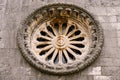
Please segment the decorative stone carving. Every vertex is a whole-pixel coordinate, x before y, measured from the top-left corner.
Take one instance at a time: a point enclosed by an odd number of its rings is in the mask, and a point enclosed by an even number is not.
[[[52,74],[56,74],[60,75],[72,73],[79,71],[83,69],[92,63],[99,55],[100,54],[103,43],[103,33],[101,28],[99,25],[87,11],[74,5],[64,4],[53,4],[51,5],[47,5],[38,9],[30,15],[27,18],[19,29],[18,31],[17,38],[18,45],[21,52],[27,61],[31,64],[38,69],[42,71],[51,73]]]

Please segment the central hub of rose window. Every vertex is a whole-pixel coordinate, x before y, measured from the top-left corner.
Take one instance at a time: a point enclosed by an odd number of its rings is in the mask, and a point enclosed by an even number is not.
[[[61,50],[67,47],[69,42],[68,38],[63,35],[59,35],[58,37],[53,38],[52,42],[54,47],[58,49],[62,49]]]

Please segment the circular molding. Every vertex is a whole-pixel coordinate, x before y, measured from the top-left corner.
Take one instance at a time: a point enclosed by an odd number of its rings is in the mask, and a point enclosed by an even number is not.
[[[92,63],[99,55],[101,51],[103,43],[103,33],[101,28],[96,20],[85,10],[81,8],[74,5],[66,4],[50,4],[52,5],[47,5],[38,9],[32,13],[32,14],[27,17],[22,25],[18,30],[17,38],[18,46],[22,54],[29,63],[38,69],[42,71],[54,74],[60,75],[73,73],[79,71],[83,69]]]

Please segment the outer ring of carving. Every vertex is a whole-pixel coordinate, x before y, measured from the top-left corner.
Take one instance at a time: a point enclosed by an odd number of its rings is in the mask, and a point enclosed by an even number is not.
[[[43,72],[45,72],[57,75],[71,74],[72,73],[77,72],[82,70],[91,64],[100,54],[103,44],[104,39],[103,38],[103,31],[98,22],[85,10],[81,8],[74,5],[68,4],[49,4],[51,5],[47,5],[38,9],[28,16],[25,20],[22,25],[18,30],[17,35],[17,40],[18,46],[24,58],[33,66],[39,70]],[[25,44],[26,44],[24,38],[26,37],[24,37],[26,34],[25,35],[26,31],[25,33],[26,29],[30,26],[28,26],[29,22],[32,22],[32,20],[35,16],[38,13],[42,13],[39,11],[46,9],[46,8],[50,8],[54,6],[59,7],[59,6],[63,7],[61,6],[72,8],[72,9],[74,8],[80,11],[81,11],[91,18],[96,30],[98,40],[94,42],[97,42],[92,44],[93,47],[96,43],[96,46],[93,48],[92,46],[90,52],[90,57],[88,57],[84,63],[76,65],[78,66],[76,67],[74,67],[69,69],[69,68],[64,70],[54,69],[53,67],[53,69],[46,66],[39,62],[31,52]]]

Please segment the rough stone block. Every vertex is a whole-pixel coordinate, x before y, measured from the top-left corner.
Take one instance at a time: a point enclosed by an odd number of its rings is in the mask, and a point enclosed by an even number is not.
[[[117,22],[116,16],[97,16],[97,20],[100,22]]]
[[[118,17],[120,14],[120,6],[115,6],[117,7],[113,7],[116,11],[118,13],[116,13]]]
[[[88,71],[88,75],[101,75],[101,67],[100,66],[98,67],[92,67],[92,70],[90,71]]]
[[[93,80],[93,76],[86,76],[88,75],[84,76],[78,75],[79,76],[75,76],[73,77],[72,75],[65,78],[67,79],[64,80]]]
[[[1,76],[6,75],[10,75],[12,71],[11,72],[11,67],[7,64],[1,62],[0,67],[0,75],[3,75]],[[6,59],[7,59],[7,58],[6,57]]]
[[[30,3],[30,5],[29,5],[32,12],[37,9],[41,7],[47,3],[47,0],[31,0]]]
[[[117,18],[117,22],[120,22],[120,16],[118,15],[115,17]]]
[[[91,5],[88,6],[99,7],[97,6],[102,6],[102,4],[101,0],[87,0],[90,2],[87,2]]]
[[[117,44],[117,38],[106,38],[105,36],[104,41],[104,46],[107,47],[117,47],[118,42]],[[110,35],[109,33],[108,35]]]
[[[0,16],[2,17],[3,16],[5,11],[5,7],[4,6],[0,6]]]
[[[116,30],[116,29],[119,24],[120,23],[110,23],[106,22],[108,23],[100,23],[101,27],[105,30],[110,30],[111,31]]]
[[[0,58],[1,59],[0,62],[7,65],[17,67],[15,66],[20,66],[21,64],[20,65],[21,57],[21,56],[19,52],[15,49],[11,49],[5,48],[7,49],[0,49],[0,56],[2,56],[2,59]],[[18,58],[18,56],[19,56],[19,57]]]
[[[85,76],[86,75],[94,75],[92,76],[97,75],[101,75],[101,66],[92,66],[91,64],[91,66],[82,71],[80,74]]]
[[[3,40],[4,48],[17,48],[16,35],[17,34],[15,30],[11,31],[6,31],[8,30],[4,31],[5,32],[1,34],[5,35],[3,36]]]
[[[117,30],[103,30],[104,37],[109,38],[117,38]]]
[[[56,3],[65,3],[66,0],[56,0]]]
[[[29,6],[31,1],[32,0],[22,0],[22,6]]]
[[[0,0],[0,5],[5,5],[7,1],[8,0]]]
[[[117,39],[118,43],[119,48],[120,46],[120,38]]]
[[[52,3],[56,3],[58,1],[56,0],[47,0],[47,3],[52,4]]]
[[[120,67],[102,67],[102,75],[109,76],[119,76],[120,72]]]
[[[120,76],[113,76],[112,75],[111,80],[120,80]]]
[[[5,36],[6,38],[5,31],[0,31],[0,45],[1,43],[0,48],[5,48],[5,38],[6,40]]]
[[[31,80],[32,78],[32,76],[27,76],[21,75],[15,74],[17,75],[12,75],[4,76],[4,80]],[[35,77],[33,78],[36,80],[37,80]]]
[[[108,15],[117,15],[118,13],[115,7],[108,7],[106,8],[107,14]]]
[[[119,48],[113,47],[103,47],[102,54],[101,52],[101,57],[106,58],[119,58],[120,54],[119,55],[120,51],[119,53]]]
[[[120,38],[120,31],[118,29],[117,33],[117,37]]]
[[[107,15],[107,9],[104,7],[92,7],[88,6],[87,11],[88,11],[94,15]]]
[[[5,29],[5,28],[6,22],[5,24],[5,19],[1,13],[0,18],[0,32]]]
[[[111,80],[111,76],[94,76],[94,80]]]
[[[20,14],[22,13],[11,13],[13,14],[9,13],[11,14],[5,14],[5,20],[6,26],[5,24],[4,30],[11,31],[11,32],[15,30],[17,31],[17,28],[20,27],[20,19],[21,15]]]
[[[94,65],[100,66],[104,66],[109,67],[107,66],[112,67],[116,67],[120,66],[120,58],[104,58],[100,57],[95,61]],[[114,59],[114,60],[113,61],[113,59]]]
[[[57,77],[59,76],[47,75],[44,74],[42,75],[38,77],[37,76],[37,80],[41,80],[39,79],[44,80],[65,80],[65,77],[63,76]]]
[[[85,8],[89,5],[89,0],[65,0],[65,3],[72,4],[76,5],[80,7]]]
[[[117,23],[111,23],[111,26],[115,29],[120,30],[120,23],[119,22]]]
[[[120,1],[118,0],[100,0],[103,5],[101,6],[109,6],[113,7],[114,6],[119,6],[120,5]]]
[[[19,13],[21,9],[21,6],[22,0],[8,0],[7,3],[6,7],[6,11],[5,12],[9,14],[12,13]]]

